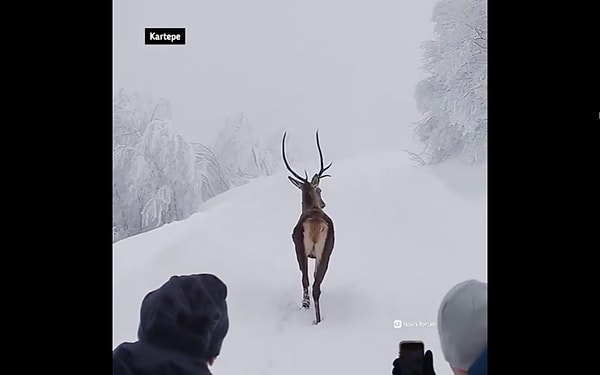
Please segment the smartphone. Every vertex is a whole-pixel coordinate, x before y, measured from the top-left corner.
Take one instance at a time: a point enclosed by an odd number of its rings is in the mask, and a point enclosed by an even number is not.
[[[399,345],[399,354],[401,369],[403,375],[423,375],[424,347],[424,343],[421,341],[410,341],[401,341]]]

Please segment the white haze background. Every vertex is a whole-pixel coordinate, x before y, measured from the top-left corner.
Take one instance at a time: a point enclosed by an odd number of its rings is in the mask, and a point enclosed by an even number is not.
[[[299,146],[312,154],[314,150],[314,130],[319,127],[324,139],[329,139],[327,153],[334,160],[370,150],[395,147],[411,148],[414,142],[409,124],[419,119],[414,93],[417,82],[426,76],[420,67],[422,54],[420,42],[433,38],[432,8],[435,2],[431,0],[393,1],[278,1],[274,0],[234,1],[182,1],[125,0],[114,2],[114,88],[136,91],[155,98],[167,98],[172,105],[174,130],[190,142],[205,141],[216,136],[226,118],[233,113],[243,112],[261,137],[286,130],[296,138]],[[186,27],[186,46],[144,46],[145,27]]]
[[[113,240],[114,244],[114,344],[135,340],[141,298],[175,274],[215,272],[230,286],[232,329],[214,373],[281,374],[388,373],[400,339],[423,339],[434,352],[438,374],[451,374],[442,357],[435,329],[393,330],[391,319],[434,320],[439,300],[454,283],[471,277],[486,281],[487,43],[487,4],[486,0],[400,1],[229,1],[225,2],[124,0],[114,2]],[[318,162],[314,136],[319,128],[326,162],[333,161],[332,178],[323,183],[323,193],[338,233],[335,253],[323,286],[324,324],[312,328],[308,315],[296,315],[301,281],[289,235],[299,213],[300,193],[286,180],[280,153],[282,131],[288,131],[288,156],[294,167],[314,173]],[[186,46],[144,46],[144,31],[148,27],[186,27]],[[256,219],[258,209],[266,213]]]

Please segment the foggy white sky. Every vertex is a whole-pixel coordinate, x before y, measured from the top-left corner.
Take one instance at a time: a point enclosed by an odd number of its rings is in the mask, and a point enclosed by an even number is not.
[[[114,2],[114,86],[156,98],[166,98],[171,102],[174,126],[188,141],[211,142],[226,118],[241,111],[261,135],[288,130],[295,142],[303,143],[302,149],[315,150],[314,131],[319,128],[326,158],[330,159],[369,150],[394,146],[415,148],[410,125],[419,118],[413,93],[417,82],[422,78],[420,41],[433,38],[431,14],[435,0],[312,0],[308,1],[254,0],[203,1],[195,0],[119,0]],[[186,27],[186,46],[144,45],[145,27]]]

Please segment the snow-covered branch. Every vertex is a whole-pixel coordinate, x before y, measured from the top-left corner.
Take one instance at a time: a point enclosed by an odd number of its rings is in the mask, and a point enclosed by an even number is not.
[[[169,222],[185,218],[196,211],[201,201],[201,184],[202,176],[196,172],[193,148],[180,136],[173,131],[170,121],[168,102],[163,100],[154,104],[149,100],[143,100],[138,96],[121,91],[115,99],[113,127],[113,213],[114,241],[155,228]]]
[[[424,145],[424,153],[428,164],[439,163],[451,157],[457,157],[468,163],[481,163],[487,154],[487,0],[440,0],[434,8],[433,16],[436,39],[423,43],[423,68],[428,74],[427,78],[417,84],[415,95],[418,107],[422,115],[421,120],[416,123],[415,132]]]

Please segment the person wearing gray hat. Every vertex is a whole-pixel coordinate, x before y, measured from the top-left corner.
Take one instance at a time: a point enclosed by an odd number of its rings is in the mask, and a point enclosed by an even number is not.
[[[443,354],[455,375],[487,375],[487,284],[476,280],[466,280],[452,287],[443,298],[438,311],[437,325]],[[428,349],[423,357],[422,375],[435,375],[432,352]],[[396,358],[393,363],[392,375],[411,375],[403,373],[400,358]]]
[[[457,284],[449,290],[442,300],[438,313],[437,326],[444,357],[456,375],[472,375],[487,374],[487,283],[475,280],[467,280]]]

